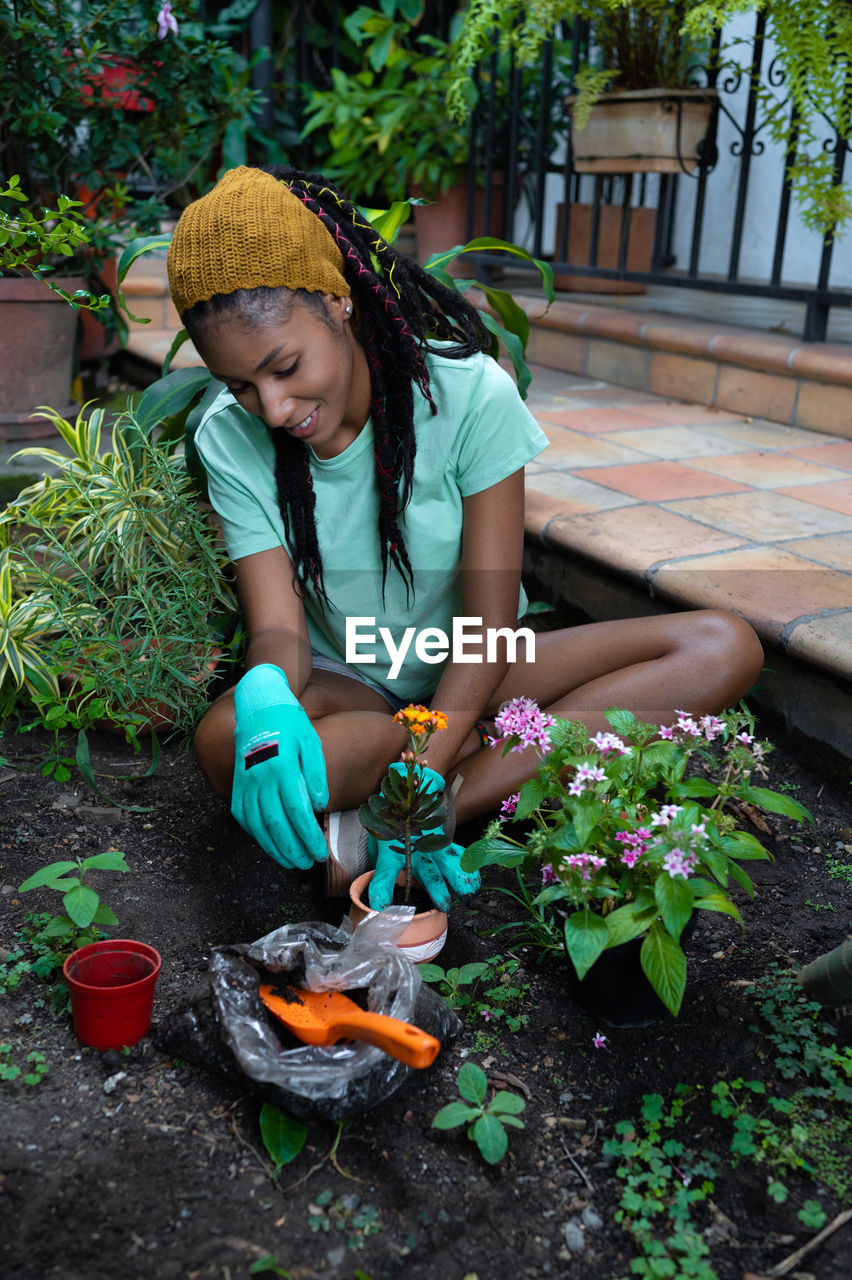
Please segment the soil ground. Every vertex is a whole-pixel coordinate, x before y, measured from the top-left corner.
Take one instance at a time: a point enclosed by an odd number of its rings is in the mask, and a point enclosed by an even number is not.
[[[765,723],[760,731],[777,743],[768,786],[782,785],[815,813],[814,832],[772,817],[766,841],[775,863],[753,863],[757,899],[744,902],[745,936],[723,915],[701,920],[691,944],[687,993],[681,1015],[638,1030],[602,1029],[571,1005],[561,960],[539,960],[514,934],[487,934],[513,918],[512,902],[496,888],[512,884],[508,874],[490,869],[473,905],[454,905],[443,967],[504,954],[521,962],[511,981],[526,988],[516,1011],[526,1020],[516,1032],[478,1016],[425,1072],[414,1072],[382,1107],[348,1122],[332,1159],[337,1124],[310,1121],[306,1147],[275,1179],[261,1143],[256,1095],[157,1051],[152,1035],[125,1054],[79,1047],[67,1012],[52,1012],[44,983],[29,975],[0,1001],[0,1041],[11,1064],[38,1050],[50,1069],[38,1085],[0,1079],[0,1275],[11,1280],[238,1280],[251,1274],[463,1280],[545,1276],[607,1280],[628,1275],[635,1246],[613,1217],[623,1190],[602,1147],[618,1121],[638,1118],[643,1094],[658,1093],[669,1103],[676,1085],[772,1076],[772,1051],[760,1025],[750,983],[776,964],[792,969],[843,942],[852,921],[852,853],[849,778]],[[109,780],[141,767],[119,740],[91,735],[92,763],[105,792],[124,803],[151,807],[143,813],[111,808],[83,785],[56,782],[19,766],[39,743],[7,732],[0,749],[13,766],[0,770],[0,946],[13,952],[28,912],[58,910],[58,898],[47,890],[18,895],[21,881],[52,860],[117,848],[125,852],[130,874],[97,873],[92,882],[121,921],[111,935],[144,939],[164,956],[155,1002],[155,1030],[205,982],[212,946],[255,940],[287,921],[340,919],[308,878],[285,873],[246,836],[207,789],[191,756],[168,744],[154,776],[135,782]],[[796,1219],[796,1208],[816,1192],[805,1174],[786,1177],[792,1196],[780,1206],[766,1197],[767,1168],[731,1163],[731,1130],[708,1112],[706,1092],[693,1099],[690,1145],[719,1159],[715,1190],[696,1215],[719,1280],[764,1273],[816,1234]],[[465,1060],[483,1065],[493,1088],[509,1088],[526,1098],[525,1130],[511,1130],[509,1154],[498,1166],[486,1165],[462,1129],[442,1133],[430,1126],[437,1109],[457,1096],[454,1079]],[[800,1279],[849,1280],[852,1222],[791,1269]],[[851,1042],[848,1010],[824,1013],[840,1044]],[[844,1207],[826,1190],[817,1196],[830,1220]],[[273,1257],[279,1270],[258,1271],[260,1259]],[[592,1036],[606,1030],[607,1048],[595,1049]]]

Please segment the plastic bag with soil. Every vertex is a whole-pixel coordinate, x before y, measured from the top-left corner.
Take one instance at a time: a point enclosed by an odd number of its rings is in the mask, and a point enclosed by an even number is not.
[[[300,1043],[262,1004],[258,988],[284,974],[291,984],[314,991],[341,990],[369,1010],[412,1023],[437,1038],[444,1048],[456,1038],[461,1025],[457,1016],[435,992],[423,984],[418,969],[395,945],[413,911],[403,907],[376,913],[353,928],[348,918],[339,927],[315,922],[283,926],[255,942],[214,948],[209,968],[209,988],[182,1009],[162,1020],[153,1035],[156,1047],[244,1088],[248,1082],[258,1096],[294,1116],[337,1120],[368,1111],[395,1092],[414,1070],[373,1045],[361,1042],[342,1042],[323,1048]]]

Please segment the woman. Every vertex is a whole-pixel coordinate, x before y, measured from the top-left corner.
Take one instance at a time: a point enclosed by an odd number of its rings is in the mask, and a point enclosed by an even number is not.
[[[181,215],[168,255],[169,280],[175,305],[203,361],[225,388],[206,413],[195,439],[233,559],[248,632],[247,675],[213,704],[199,727],[195,751],[209,781],[263,848],[286,866],[306,867],[329,854],[315,814],[332,814],[331,830],[346,831],[337,818],[366,800],[402,749],[405,733],[391,718],[402,704],[425,701],[446,713],[449,726],[429,743],[432,790],[464,777],[454,803],[460,822],[493,809],[535,771],[533,751],[505,756],[486,748],[481,724],[508,699],[526,695],[556,715],[604,729],[606,708],[626,705],[644,720],[668,722],[677,708],[716,713],[746,692],[762,665],[763,654],[751,627],[735,616],[706,611],[588,625],[536,636],[534,653],[484,643],[488,633],[514,630],[525,606],[520,580],[523,539],[524,465],[548,444],[508,377],[485,352],[489,340],[476,309],[385,243],[341,194],[315,174],[239,167]],[[476,885],[458,869],[458,845],[422,859],[419,872],[439,906]],[[377,908],[388,902],[399,859],[388,846],[379,845],[370,902]],[[468,643],[444,656],[440,639],[465,617]],[[349,873],[362,869],[343,838],[336,854]]]

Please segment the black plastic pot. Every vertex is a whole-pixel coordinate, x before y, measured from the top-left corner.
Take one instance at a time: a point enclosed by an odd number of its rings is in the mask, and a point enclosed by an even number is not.
[[[643,938],[639,937],[604,951],[581,981],[566,950],[569,994],[576,1007],[599,1023],[615,1028],[638,1028],[650,1025],[664,1016],[672,1016],[652,986],[641,967],[640,954]],[[680,941],[684,947],[694,931],[696,919],[693,915],[684,928]]]

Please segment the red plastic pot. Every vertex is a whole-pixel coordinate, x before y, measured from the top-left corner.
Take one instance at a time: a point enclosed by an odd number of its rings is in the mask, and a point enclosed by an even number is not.
[[[155,983],[161,967],[161,956],[152,946],[124,938],[91,943],[72,953],[65,962],[62,971],[69,986],[74,1030],[80,1043],[100,1050],[117,1049],[136,1044],[147,1032],[151,1023]]]

